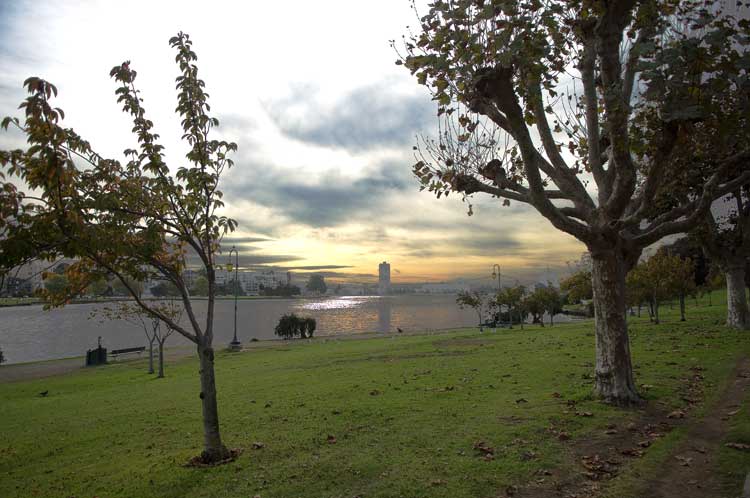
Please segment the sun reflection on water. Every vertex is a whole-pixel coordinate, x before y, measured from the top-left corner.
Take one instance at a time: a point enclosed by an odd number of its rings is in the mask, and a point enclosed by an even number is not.
[[[339,297],[318,300],[300,305],[298,307],[299,309],[310,310],[323,310],[346,309],[356,308],[374,299],[379,299],[375,296],[343,296]]]

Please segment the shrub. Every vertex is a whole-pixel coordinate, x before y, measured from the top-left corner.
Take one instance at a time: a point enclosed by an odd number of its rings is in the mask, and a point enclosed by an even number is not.
[[[296,337],[304,338],[307,337],[312,337],[316,327],[316,322],[314,318],[302,318],[293,313],[289,314],[286,314],[281,317],[274,331],[276,335],[285,339],[290,339]]]

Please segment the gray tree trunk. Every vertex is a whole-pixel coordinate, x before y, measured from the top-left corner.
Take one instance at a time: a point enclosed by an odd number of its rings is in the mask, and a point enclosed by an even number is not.
[[[685,297],[684,293],[680,293],[679,300],[680,307],[681,321],[686,321],[685,312]]]
[[[220,434],[214,367],[214,350],[209,346],[198,345],[198,352],[200,363],[201,394],[204,431],[204,449],[201,456],[205,462],[216,462],[229,457],[229,452],[222,442]]]
[[[745,270],[744,266],[737,265],[728,267],[725,273],[727,286],[727,326],[742,330],[750,328],[750,323],[747,302],[745,292],[745,281],[744,283]]]
[[[592,252],[592,281],[594,297],[596,348],[595,392],[606,401],[621,406],[633,405],[641,401],[635,387],[632,367],[626,318],[625,287],[626,268],[622,257],[613,250]]]
[[[164,341],[159,341],[158,360],[158,378],[164,378]]]
[[[153,348],[154,344],[154,340],[153,338],[149,338],[149,366],[148,373],[153,375],[154,371],[154,352]]]

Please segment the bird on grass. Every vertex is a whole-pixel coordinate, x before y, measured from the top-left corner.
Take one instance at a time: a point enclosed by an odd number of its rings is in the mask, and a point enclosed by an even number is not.
[[[42,397],[46,397],[48,395],[49,391],[47,390],[44,391],[39,393],[39,396]]]

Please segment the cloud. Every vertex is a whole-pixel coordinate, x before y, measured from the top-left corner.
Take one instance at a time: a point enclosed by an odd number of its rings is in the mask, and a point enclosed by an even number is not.
[[[415,135],[434,123],[435,105],[427,95],[400,94],[392,91],[390,82],[385,80],[376,85],[357,88],[332,104],[327,105],[320,102],[315,88],[309,85],[293,87],[291,95],[286,98],[265,103],[266,112],[284,134],[301,141],[327,147],[337,147],[358,150],[380,147],[403,146],[412,143]]]
[[[272,241],[273,239],[265,237],[249,236],[227,236],[222,239],[222,244],[248,244],[252,243]]]
[[[252,177],[246,178],[234,178],[224,184],[224,192],[229,197],[242,198],[271,209],[296,223],[316,228],[331,227],[348,222],[371,211],[376,211],[385,204],[389,195],[409,190],[412,186],[401,171],[401,165],[389,161],[382,164],[368,176],[354,179],[345,176],[339,171],[329,171],[316,176],[269,166],[257,168]]]

